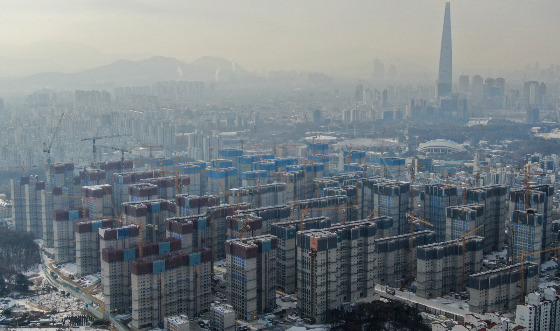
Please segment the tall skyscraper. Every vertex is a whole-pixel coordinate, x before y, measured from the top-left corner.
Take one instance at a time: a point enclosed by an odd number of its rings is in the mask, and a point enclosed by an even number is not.
[[[452,90],[452,49],[451,34],[450,11],[450,3],[446,3],[443,29],[441,46],[439,67],[438,88],[438,97],[445,97],[450,95]]]

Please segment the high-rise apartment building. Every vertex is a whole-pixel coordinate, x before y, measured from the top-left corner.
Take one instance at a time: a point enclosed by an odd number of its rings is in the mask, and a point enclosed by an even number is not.
[[[79,221],[85,220],[89,218],[89,209],[81,207],[76,210],[53,210],[53,232],[54,244],[53,253],[55,263],[66,263],[75,261],[76,256],[75,253],[76,245],[75,247],[74,224]]]
[[[424,205],[422,218],[426,221],[434,225],[432,229],[436,234],[436,241],[444,241],[446,233],[446,207],[455,206],[461,204],[461,202],[458,196],[458,191],[456,187],[447,186],[439,184],[434,184],[432,185],[425,185],[421,197]]]
[[[272,309],[276,306],[276,254],[278,240],[275,236],[267,235],[255,237],[243,239],[234,239],[226,241],[227,280],[227,291],[228,301],[233,307],[237,315],[244,319],[251,320],[255,319],[259,313],[260,314],[267,310]]]
[[[469,309],[473,313],[483,314],[487,312],[507,310],[513,309],[520,301],[521,286],[523,285],[523,293],[529,293],[535,291],[538,285],[539,277],[539,273],[538,266],[531,262],[524,263],[524,272],[521,271],[522,264],[516,264],[505,267],[471,275],[468,282],[468,290],[470,294]],[[520,281],[523,274],[523,282]]]
[[[374,222],[366,221],[358,221],[322,229],[309,230],[297,233],[297,284],[298,310],[301,316],[312,318],[318,323],[323,323],[329,310],[339,307],[342,303],[372,296],[374,291],[375,245],[376,226]]]
[[[328,218],[324,217],[310,218],[299,221],[278,222],[272,225],[270,233],[278,238],[277,259],[277,283],[278,289],[286,293],[295,293],[296,287],[297,272],[296,241],[296,233],[300,230],[302,226],[304,230],[329,228],[332,224]]]
[[[484,228],[480,229],[476,234],[484,237],[484,254],[501,250],[505,247],[505,231],[508,207],[507,206],[507,187],[503,185],[492,185],[475,188],[468,188],[462,193],[467,195],[467,202],[471,204],[479,204],[484,206],[484,221],[483,219]]]
[[[417,288],[416,295],[425,298],[434,298],[446,295],[450,292],[458,292],[463,291],[463,286],[467,286],[467,280],[469,275],[480,272],[483,261],[483,244],[484,238],[479,236],[475,236],[466,238],[464,243],[459,239],[417,247],[417,278],[416,276]]]
[[[130,266],[132,261],[141,258],[147,260],[151,257],[181,250],[181,242],[177,239],[168,239],[159,243],[154,243],[122,249],[104,248],[101,253],[101,282],[103,289],[105,307],[105,311],[112,313],[116,312],[121,313],[128,311],[131,306],[131,271]]]
[[[412,248],[410,248],[411,238],[411,234],[380,238],[375,240],[375,256],[374,283],[384,285],[388,284],[394,286],[400,285],[407,276],[412,276],[416,275],[416,264],[411,262],[416,261],[417,247],[435,243],[435,233],[431,231],[419,231],[412,234]]]
[[[208,310],[210,306],[211,296],[211,253],[208,249],[202,251],[188,254],[179,252],[170,253],[153,257],[149,260],[143,259],[137,259],[130,262],[131,280],[132,327],[137,330],[144,330],[153,328],[164,323],[165,317],[183,314],[194,316]]]
[[[114,220],[88,220],[75,223],[74,226],[76,246],[75,257],[77,268],[77,275],[82,276],[92,274],[98,272],[100,269],[100,247],[99,230],[103,228],[110,228],[114,226]]]

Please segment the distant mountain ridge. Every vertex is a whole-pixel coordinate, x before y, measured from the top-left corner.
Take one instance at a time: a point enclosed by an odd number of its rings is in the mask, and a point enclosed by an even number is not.
[[[121,59],[109,64],[73,73],[48,72],[36,74],[21,78],[0,79],[0,93],[27,93],[45,88],[57,90],[94,89],[110,89],[120,86],[145,86],[161,81],[179,80],[211,82],[218,80],[228,80],[232,78],[243,80],[254,78],[255,76],[234,62],[219,57],[203,57],[189,63],[185,63],[172,57],[154,56],[141,61],[125,60]]]

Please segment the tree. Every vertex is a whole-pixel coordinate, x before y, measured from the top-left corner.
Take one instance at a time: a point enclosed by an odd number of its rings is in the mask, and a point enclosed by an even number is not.
[[[331,330],[416,330],[427,331],[431,329],[424,324],[419,311],[412,307],[396,302],[385,302],[377,300],[369,303],[361,303],[349,310],[337,309],[331,311],[326,315],[332,317],[331,320],[334,324]]]
[[[0,296],[2,296],[6,295],[8,291],[7,288],[5,280],[1,274],[0,276]]]
[[[21,273],[17,275],[15,281],[15,289],[19,292],[27,292],[29,289],[29,282],[26,277],[22,274]]]

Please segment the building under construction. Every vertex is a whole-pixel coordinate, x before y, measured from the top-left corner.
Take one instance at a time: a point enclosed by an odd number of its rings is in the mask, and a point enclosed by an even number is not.
[[[266,234],[271,233],[271,229],[273,225],[277,223],[289,221],[291,212],[291,207],[288,205],[276,205],[276,206],[256,208],[252,208],[245,210],[241,209],[236,212],[240,217],[245,214],[254,214],[262,219],[262,233]]]
[[[76,244],[75,257],[77,268],[77,275],[82,276],[92,274],[98,272],[100,269],[100,247],[99,230],[103,228],[112,228],[114,225],[114,220],[90,220],[78,222],[74,224],[74,235]]]
[[[461,204],[458,194],[458,190],[457,187],[450,186],[439,184],[435,184],[431,185],[425,185],[421,197],[424,206],[423,211],[423,219],[428,222],[434,225],[432,229],[436,234],[435,242],[444,241],[446,237],[446,211],[447,207],[454,206]]]
[[[228,303],[232,305],[238,317],[247,320],[253,320],[257,318],[257,315],[276,307],[276,289],[277,285],[276,278],[276,254],[278,240],[275,236],[269,235],[254,237],[243,239],[236,239],[225,241],[226,252],[227,274],[226,278]]]
[[[446,218],[445,237],[447,241],[460,238],[464,235],[473,231],[482,225],[484,225],[485,218],[483,205],[471,204],[472,205],[454,206],[446,208]],[[483,228],[476,230],[483,233]]]
[[[492,270],[471,275],[468,282],[468,290],[470,295],[469,306],[469,310],[475,313],[482,314],[489,312],[508,310],[514,309],[520,301],[521,297],[536,290],[538,286],[539,278],[539,274],[538,265],[528,262],[523,264],[519,263],[502,268]]]
[[[131,282],[131,288],[132,328],[136,330],[145,330],[154,328],[164,323],[165,317],[183,314],[194,316],[206,311],[210,308],[211,296],[211,253],[208,249],[202,251],[188,254],[180,252],[169,253],[153,257],[149,260],[143,259],[137,259],[130,262]]]
[[[98,185],[86,186],[82,187],[82,196],[86,201],[86,206],[89,210],[90,215],[95,218],[108,217],[115,216],[115,208],[118,206],[114,206],[112,200],[112,186],[107,184]]]
[[[175,216],[188,216],[205,215],[208,209],[208,208],[220,205],[220,198],[214,195],[208,196],[201,196],[185,194],[180,194],[175,197],[175,202],[177,205],[178,213],[179,214]]]
[[[176,206],[173,201],[160,199],[153,199],[155,200],[150,200],[135,202],[126,202],[121,205],[121,217],[124,224],[140,224],[144,225],[143,232],[143,238],[144,242],[158,242],[162,240],[166,237],[164,224],[166,219],[175,216]]]
[[[517,210],[512,213],[510,226],[510,245],[508,245],[509,258],[515,258],[525,254],[529,254],[541,251],[542,247],[544,220],[543,215],[538,213],[533,209],[529,209],[525,211]],[[538,265],[540,265],[542,255],[538,254],[527,255],[526,260],[534,262]],[[517,258],[514,262],[520,262]]]
[[[103,288],[103,292],[105,307],[105,311],[111,313],[123,313],[127,311],[131,308],[131,272],[130,265],[132,261],[138,258],[148,259],[151,257],[181,250],[181,242],[177,239],[168,239],[159,243],[154,243],[123,249],[117,249],[107,248],[102,250],[101,255],[101,283]]]
[[[322,229],[315,229],[297,232],[297,258],[297,294],[299,315],[313,319],[317,323],[325,323],[328,310],[337,308],[344,302],[354,302],[359,299],[373,296],[374,290],[375,240],[376,228],[375,223],[367,221],[358,221]]]
[[[375,240],[375,257],[374,280],[375,284],[387,285],[387,284],[398,287],[406,277],[413,277],[416,273],[416,264],[412,261],[416,261],[417,247],[435,243],[435,232],[425,230],[410,234],[381,238]],[[411,240],[412,235],[412,250],[410,246]]]
[[[295,293],[296,287],[297,272],[296,243],[296,234],[303,226],[303,230],[330,228],[332,225],[331,221],[325,217],[319,217],[315,218],[309,218],[299,221],[278,222],[272,225],[270,233],[278,238],[277,261],[277,285],[279,290],[289,294]]]
[[[422,246],[417,247],[417,269],[416,278],[417,286],[416,295],[423,298],[434,298],[446,295],[450,292],[461,292],[466,284],[469,275],[480,272],[483,261],[483,244],[484,238],[479,236],[465,238],[464,241],[459,239]]]
[[[247,237],[254,237],[259,236],[263,234],[262,227],[262,218],[252,214],[246,213],[242,215],[238,215],[230,216],[226,217],[227,239],[235,239]]]
[[[484,219],[483,223],[485,226],[477,233],[484,237],[484,253],[487,254],[493,251],[497,251],[502,250],[505,246],[505,231],[508,207],[507,206],[507,187],[503,185],[494,185],[475,188],[466,188],[463,194],[466,194],[467,203],[483,205],[484,209]]]
[[[551,245],[555,242],[554,234],[552,230],[552,206],[554,191],[553,185],[539,185],[530,187],[530,188],[510,190],[509,195],[509,214],[513,216],[513,212],[517,210],[522,211],[529,209],[531,209],[542,216],[542,238],[541,242],[542,246],[541,250],[554,247]],[[545,260],[552,256],[553,252],[543,253],[541,259]]]
[[[256,186],[243,187],[230,189],[228,192],[229,198],[231,203],[239,204],[242,203],[248,203],[255,208],[259,208],[280,205],[287,203],[287,192],[286,194],[287,185],[283,183],[272,183],[270,184],[264,184]]]
[[[123,249],[131,247],[139,243],[139,239],[140,229],[138,225],[129,225],[116,228],[103,228],[99,229],[98,233],[99,237],[99,247],[101,252],[106,248],[119,249]]]
[[[89,218],[89,210],[82,207],[76,210],[53,210],[53,225],[54,241],[53,254],[55,263],[61,263],[74,262],[76,257],[75,252],[74,223],[75,223],[81,220],[85,220]]]

